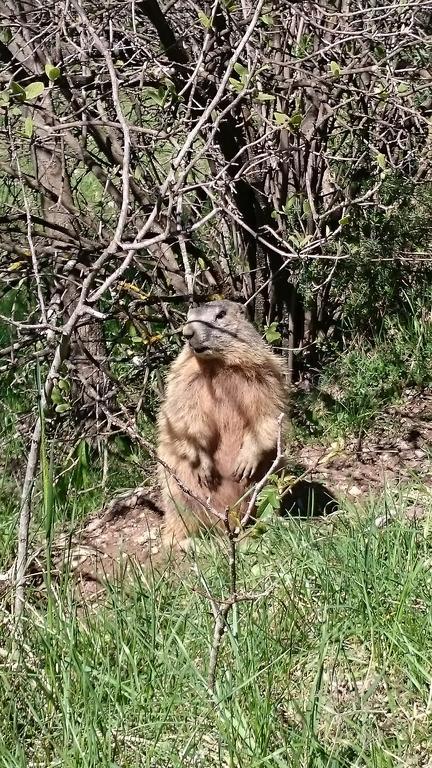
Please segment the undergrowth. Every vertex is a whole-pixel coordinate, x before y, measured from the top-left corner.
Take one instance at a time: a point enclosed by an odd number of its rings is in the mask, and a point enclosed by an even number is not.
[[[430,387],[432,382],[432,319],[424,313],[418,315],[414,313],[403,322],[390,319],[385,321],[379,335],[371,341],[353,338],[342,353],[335,353],[333,362],[326,367],[313,391],[297,395],[294,407],[294,416],[299,434],[304,437],[325,435],[332,436],[357,434],[373,425],[374,420],[388,406],[398,401],[405,389]]]

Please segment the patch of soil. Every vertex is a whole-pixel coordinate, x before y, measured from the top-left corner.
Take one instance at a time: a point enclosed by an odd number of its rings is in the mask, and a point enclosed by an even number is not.
[[[404,481],[420,481],[428,487],[432,487],[432,391],[421,392],[405,391],[403,403],[390,408],[377,419],[373,429],[361,436],[361,441],[351,441],[344,445],[336,442],[329,447],[321,445],[308,445],[301,447],[296,455],[296,461],[307,472],[306,476],[326,484],[333,493],[359,499],[371,492],[378,492],[387,486]]]
[[[63,534],[56,539],[54,562],[57,573],[66,569],[73,573],[77,586],[78,595],[85,598],[99,597],[105,591],[106,583],[124,578],[132,568],[148,564],[157,559],[160,549],[160,534],[163,517],[158,490],[154,488],[142,487],[129,494],[116,498],[101,514],[91,517],[82,528],[71,535]]]

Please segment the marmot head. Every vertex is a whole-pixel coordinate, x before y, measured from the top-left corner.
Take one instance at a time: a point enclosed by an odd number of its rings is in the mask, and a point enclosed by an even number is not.
[[[262,340],[254,327],[246,320],[244,308],[240,305],[227,300],[210,302],[190,309],[183,330],[183,335],[187,342],[189,347],[198,358],[225,358],[234,347],[238,350],[240,345],[246,345],[249,350],[252,344]]]

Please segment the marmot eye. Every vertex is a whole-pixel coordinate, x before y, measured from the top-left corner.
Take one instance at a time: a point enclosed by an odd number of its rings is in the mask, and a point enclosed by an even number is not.
[[[221,319],[226,316],[226,310],[220,310],[217,314],[215,319],[217,320]]]

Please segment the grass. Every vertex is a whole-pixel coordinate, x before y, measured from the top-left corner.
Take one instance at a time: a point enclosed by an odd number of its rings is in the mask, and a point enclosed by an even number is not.
[[[213,627],[212,615],[195,570],[186,567],[181,579],[170,571],[154,579],[137,570],[132,585],[114,584],[103,610],[78,614],[67,581],[57,587],[48,603],[34,600],[24,623],[22,658],[12,664],[9,615],[4,611],[0,631],[0,765],[79,768],[219,766],[274,766],[278,768],[425,766],[430,752],[430,716],[432,708],[432,636],[431,591],[432,542],[427,522],[409,524],[402,516],[383,530],[373,524],[389,500],[384,498],[363,508],[349,508],[324,523],[277,521],[264,537],[252,540],[239,556],[239,589],[267,595],[239,606],[237,630],[225,636],[218,668],[216,693],[213,697],[206,684]],[[202,544],[197,560],[214,594],[223,596],[228,588],[227,557],[211,542]],[[404,496],[392,502],[403,513]]]
[[[298,431],[305,438],[308,432],[314,436],[323,435],[334,437],[341,435],[356,434],[370,427],[386,407],[397,402],[406,388],[421,388],[430,385],[432,378],[432,324],[429,318],[423,317],[413,308],[413,315],[402,322],[392,319],[386,323],[380,336],[368,342],[363,339],[353,340],[343,352],[337,354],[332,364],[327,366],[322,374],[315,390],[309,394],[300,393],[295,404],[295,414],[298,424]]]

